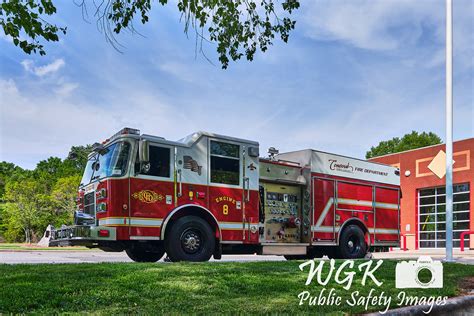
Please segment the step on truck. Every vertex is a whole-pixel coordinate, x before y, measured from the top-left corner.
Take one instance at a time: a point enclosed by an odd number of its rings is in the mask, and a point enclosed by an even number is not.
[[[206,261],[213,257],[220,260],[222,254],[282,255],[289,259],[317,258],[326,255],[331,258],[363,258],[371,250],[381,250],[399,245],[400,205],[399,170],[390,166],[309,149],[280,153],[274,148],[269,148],[269,157],[261,159],[258,142],[204,132],[197,132],[178,141],[170,141],[160,137],[142,134],[137,129],[125,128],[106,141],[95,144],[89,156],[79,188],[73,226],[51,229],[50,246],[79,245],[117,252],[125,251],[132,260],[139,262],[156,262],[166,254],[171,261]]]

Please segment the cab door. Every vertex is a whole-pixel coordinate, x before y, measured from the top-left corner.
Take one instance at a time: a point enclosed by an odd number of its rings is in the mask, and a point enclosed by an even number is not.
[[[243,157],[243,148],[241,143],[236,142],[225,139],[209,138],[208,143],[208,156],[209,174],[208,178],[209,196],[209,209],[218,221],[221,231],[223,241],[243,241],[245,236],[244,231],[244,225],[245,221],[244,212],[244,196]]]
[[[163,220],[166,216],[174,207],[173,194],[174,196],[174,182],[173,178],[174,170],[174,147],[166,144],[155,143],[149,142],[149,162],[144,165],[140,165],[138,157],[138,150],[136,150],[136,157],[133,171],[130,180],[130,215],[129,220],[130,236],[134,236],[141,237],[145,236],[159,238],[161,226]]]

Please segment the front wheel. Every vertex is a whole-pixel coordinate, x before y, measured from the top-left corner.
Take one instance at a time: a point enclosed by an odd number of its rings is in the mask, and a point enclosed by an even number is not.
[[[158,248],[156,248],[153,252],[147,250],[142,247],[135,247],[127,249],[126,252],[130,259],[131,259],[136,262],[156,262],[160,260],[163,256],[165,252],[163,247],[162,246]]]
[[[342,233],[339,241],[339,245],[336,252],[338,258],[343,259],[351,259],[364,258],[367,252],[367,245],[364,233],[360,227],[356,225],[350,225],[344,229]]]
[[[176,221],[171,228],[169,234],[166,235],[165,246],[166,252],[171,261],[192,261],[196,262],[209,260],[213,253],[215,248],[215,241],[214,232],[207,222],[200,218],[195,216],[185,216]]]

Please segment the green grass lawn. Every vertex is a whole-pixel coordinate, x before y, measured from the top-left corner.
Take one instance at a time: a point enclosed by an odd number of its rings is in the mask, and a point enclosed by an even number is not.
[[[71,247],[45,247],[37,246],[36,244],[14,243],[0,243],[0,251],[30,251],[34,250],[41,251],[67,251],[76,250],[80,251],[87,250],[91,250],[88,248],[79,246]]]
[[[340,307],[299,305],[298,294],[306,289],[316,296],[322,288],[315,280],[310,285],[305,286],[308,268],[303,273],[298,267],[302,261],[284,261],[282,262],[248,262],[244,263],[230,262],[153,264],[123,263],[83,264],[0,265],[0,313],[19,313],[88,312],[104,314],[127,313],[216,313],[321,313],[325,312],[338,313],[360,313],[365,311],[363,306],[350,307],[343,303]],[[356,274],[351,289],[345,290],[333,281],[325,289],[334,288],[336,293],[345,299],[350,297],[352,292],[357,290],[366,295],[372,287],[376,289],[376,294],[383,292],[392,297],[392,308],[396,307],[396,296],[399,291],[395,287],[395,269],[396,261],[385,261],[374,275],[384,284],[377,288],[371,281],[364,288],[361,284],[362,274]],[[454,296],[460,293],[460,282],[474,276],[474,266],[449,263],[444,263],[444,287],[440,289],[406,289],[407,295],[428,296]],[[368,310],[376,311],[384,308],[377,306]]]

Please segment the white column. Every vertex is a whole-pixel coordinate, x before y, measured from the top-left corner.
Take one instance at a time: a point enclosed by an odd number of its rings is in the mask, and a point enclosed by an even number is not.
[[[452,75],[453,53],[452,22],[452,0],[446,0],[446,261],[453,261],[453,182],[452,178],[453,154],[453,114]]]

